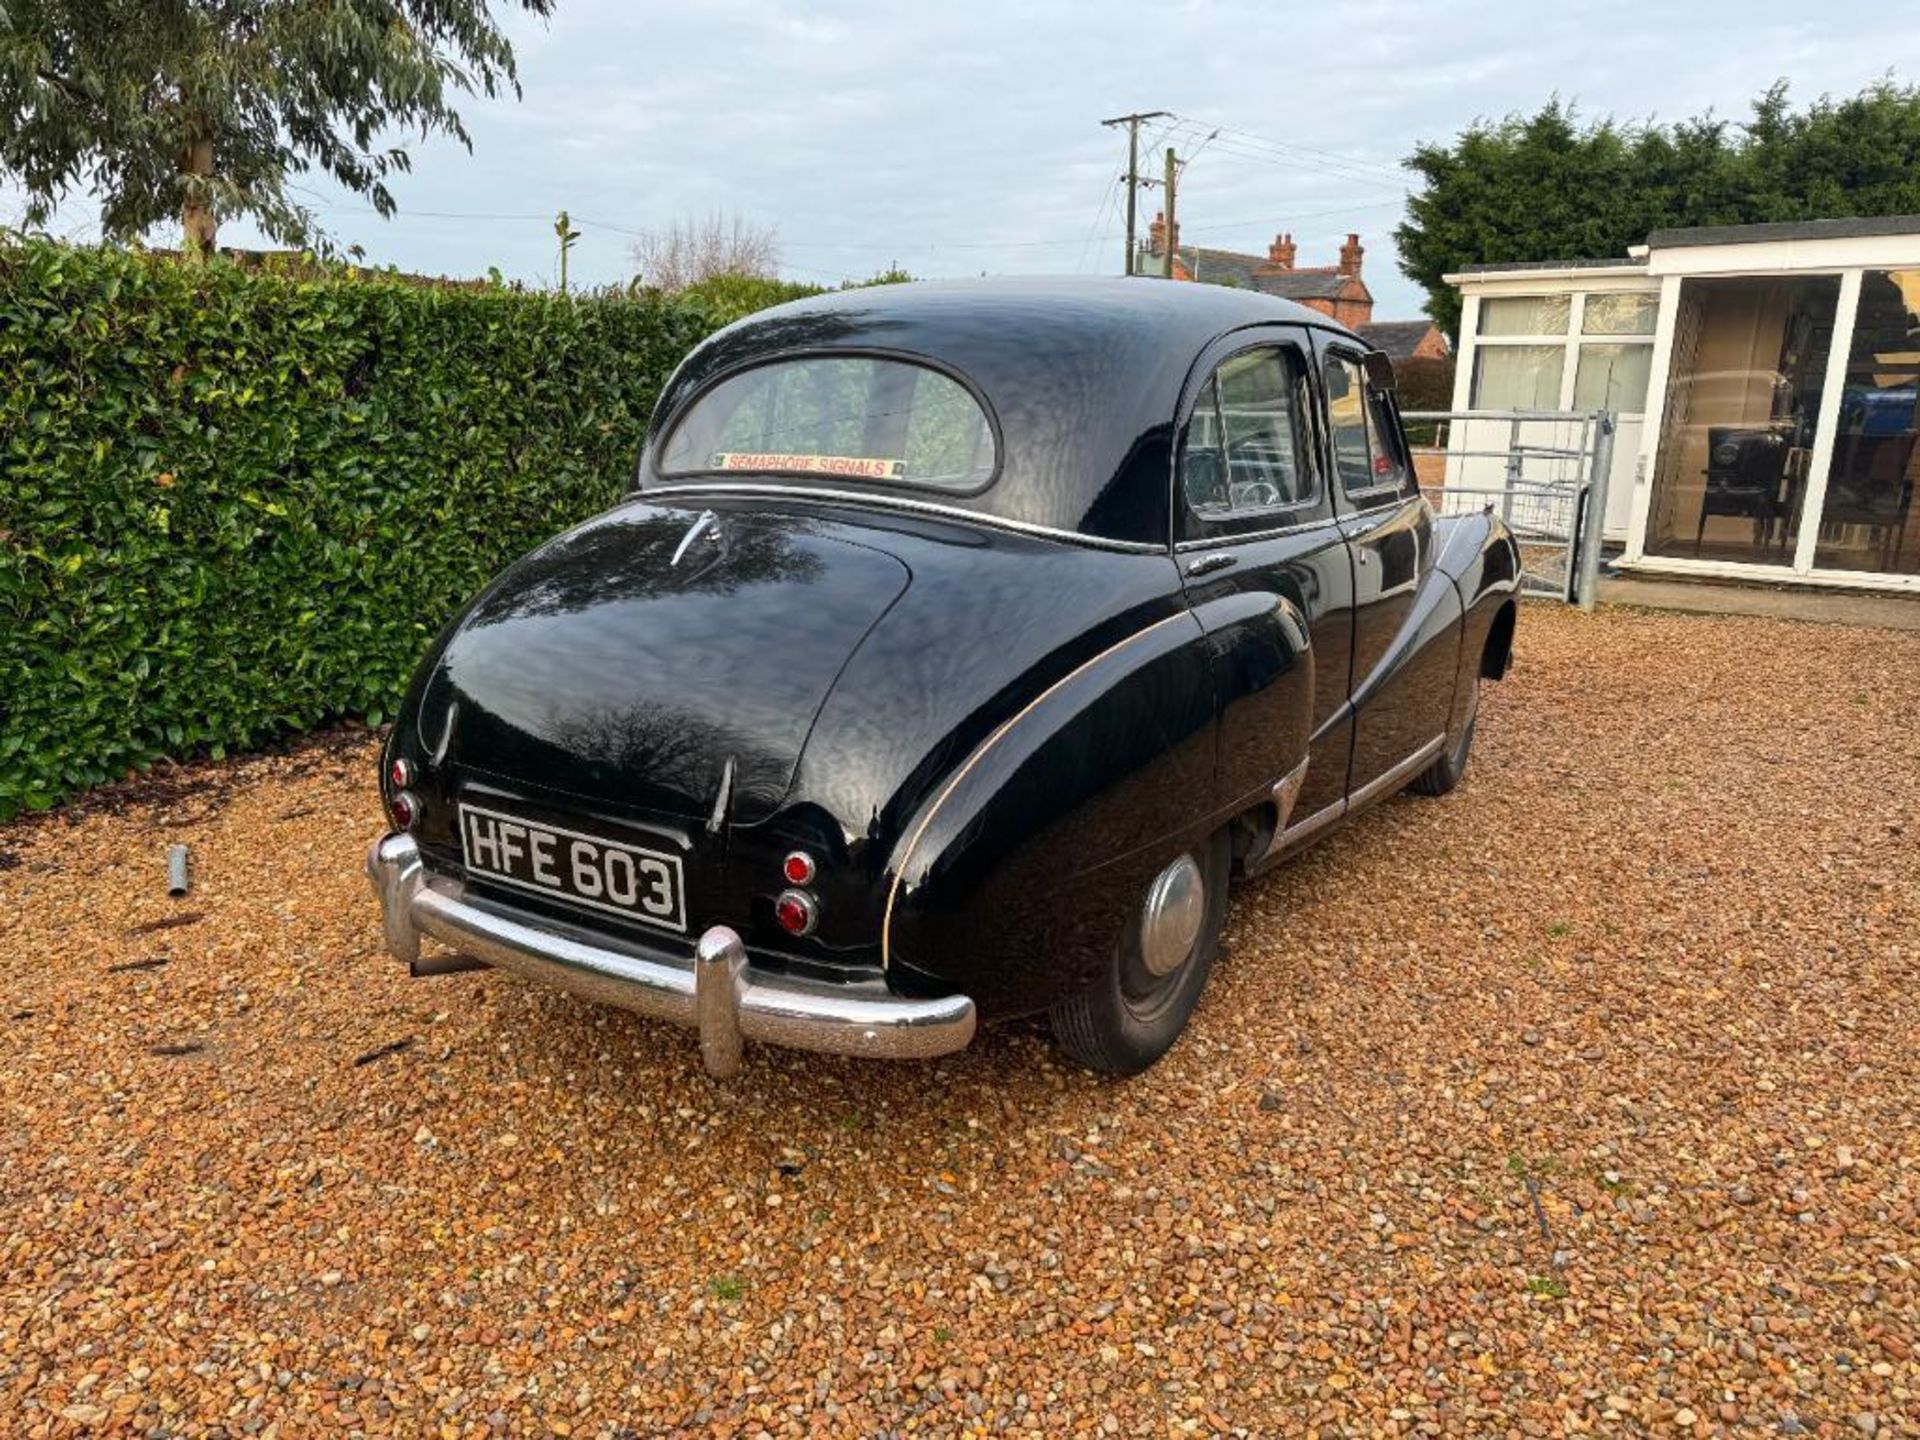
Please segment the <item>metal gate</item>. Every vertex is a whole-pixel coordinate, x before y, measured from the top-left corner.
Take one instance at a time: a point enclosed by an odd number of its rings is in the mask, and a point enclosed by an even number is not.
[[[1607,411],[1478,410],[1404,412],[1422,490],[1440,514],[1492,509],[1512,530],[1521,552],[1523,593],[1554,598],[1591,610],[1597,584],[1601,534],[1613,453],[1614,417]]]

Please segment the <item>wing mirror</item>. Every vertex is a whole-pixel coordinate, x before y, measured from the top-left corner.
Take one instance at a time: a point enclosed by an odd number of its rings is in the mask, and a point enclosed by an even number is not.
[[[1393,392],[1395,388],[1395,377],[1390,359],[1382,350],[1370,350],[1363,355],[1363,364],[1366,381],[1371,389],[1383,392]]]

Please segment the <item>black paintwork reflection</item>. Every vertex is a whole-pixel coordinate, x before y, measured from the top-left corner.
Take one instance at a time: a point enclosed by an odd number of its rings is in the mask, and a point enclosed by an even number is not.
[[[628,504],[549,543],[484,592],[468,614],[468,625],[482,626],[582,610],[612,600],[664,593],[730,595],[748,586],[810,583],[822,566],[818,553],[796,545],[782,531],[752,524],[713,525],[703,530],[676,565],[668,563],[700,512]]]
[[[1188,829],[1206,817],[1215,743],[1208,654],[1192,617],[1178,615],[1105,655],[1046,698],[980,760],[942,804],[903,871],[905,885],[891,938],[903,959],[925,973],[967,973],[973,990],[995,1012],[1013,1013],[1040,1008],[1098,957],[1108,954],[1131,902],[1111,903],[1112,875],[1132,875],[1141,856],[1157,871]]]
[[[1460,601],[1452,581],[1436,567],[1435,523],[1428,503],[1417,494],[1392,509],[1350,517],[1343,521],[1354,556],[1353,652],[1352,682],[1355,724],[1349,786],[1361,788],[1448,728],[1459,658]]]
[[[1000,723],[1074,667],[1180,607],[1176,573],[1168,557],[1114,554],[946,523],[895,529],[884,542],[914,573],[914,582],[857,653],[820,714],[793,790],[843,818],[851,839],[894,837],[930,791]]]
[[[1310,762],[1295,813],[1302,818],[1346,794],[1351,727],[1347,719],[1353,590],[1348,550],[1339,529],[1328,520],[1292,534],[1247,540],[1226,548],[1237,560],[1231,568],[1189,583],[1189,599],[1213,636],[1216,652],[1215,677],[1221,708],[1219,797],[1223,801],[1248,796],[1272,784],[1305,754]],[[1281,771],[1274,771],[1277,756],[1293,757]]]
[[[675,565],[669,563],[696,513],[635,504],[614,512],[529,556],[490,589],[447,645],[429,709],[461,705],[453,759],[500,773],[538,775],[547,786],[676,816],[708,816],[729,759],[735,764],[732,816],[746,822],[771,812],[784,794],[813,716],[859,638],[908,583],[904,566],[874,550],[825,537],[803,521],[728,514]],[[425,732],[437,734],[439,719],[422,715]]]

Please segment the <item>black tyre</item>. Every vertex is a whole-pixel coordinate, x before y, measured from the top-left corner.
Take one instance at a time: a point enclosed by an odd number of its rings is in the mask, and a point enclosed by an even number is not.
[[[1431,796],[1445,795],[1458,785],[1465,774],[1476,730],[1481,680],[1474,676],[1466,716],[1460,731],[1433,764],[1410,783],[1409,788],[1416,793]]]
[[[1137,1074],[1155,1063],[1176,1042],[1204,989],[1224,925],[1231,857],[1229,837],[1225,830],[1174,859],[1151,882],[1123,926],[1108,966],[1085,990],[1055,1003],[1049,1014],[1055,1043],[1068,1055],[1092,1069],[1113,1074]]]

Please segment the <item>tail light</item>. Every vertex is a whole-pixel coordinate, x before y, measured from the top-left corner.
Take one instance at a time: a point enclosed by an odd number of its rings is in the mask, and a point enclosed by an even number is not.
[[[774,910],[775,917],[783,930],[796,937],[804,936],[812,932],[817,923],[818,915],[816,903],[807,892],[796,889],[787,889],[775,899]]]
[[[412,764],[404,758],[395,758],[391,763],[388,774],[391,788],[396,791],[408,789],[416,776]]]
[[[395,827],[402,831],[409,831],[419,818],[420,808],[417,798],[409,790],[397,790],[388,801],[389,814]]]
[[[810,854],[804,851],[796,850],[786,855],[782,865],[782,872],[785,879],[791,886],[805,886],[811,884],[817,872],[816,862]]]

